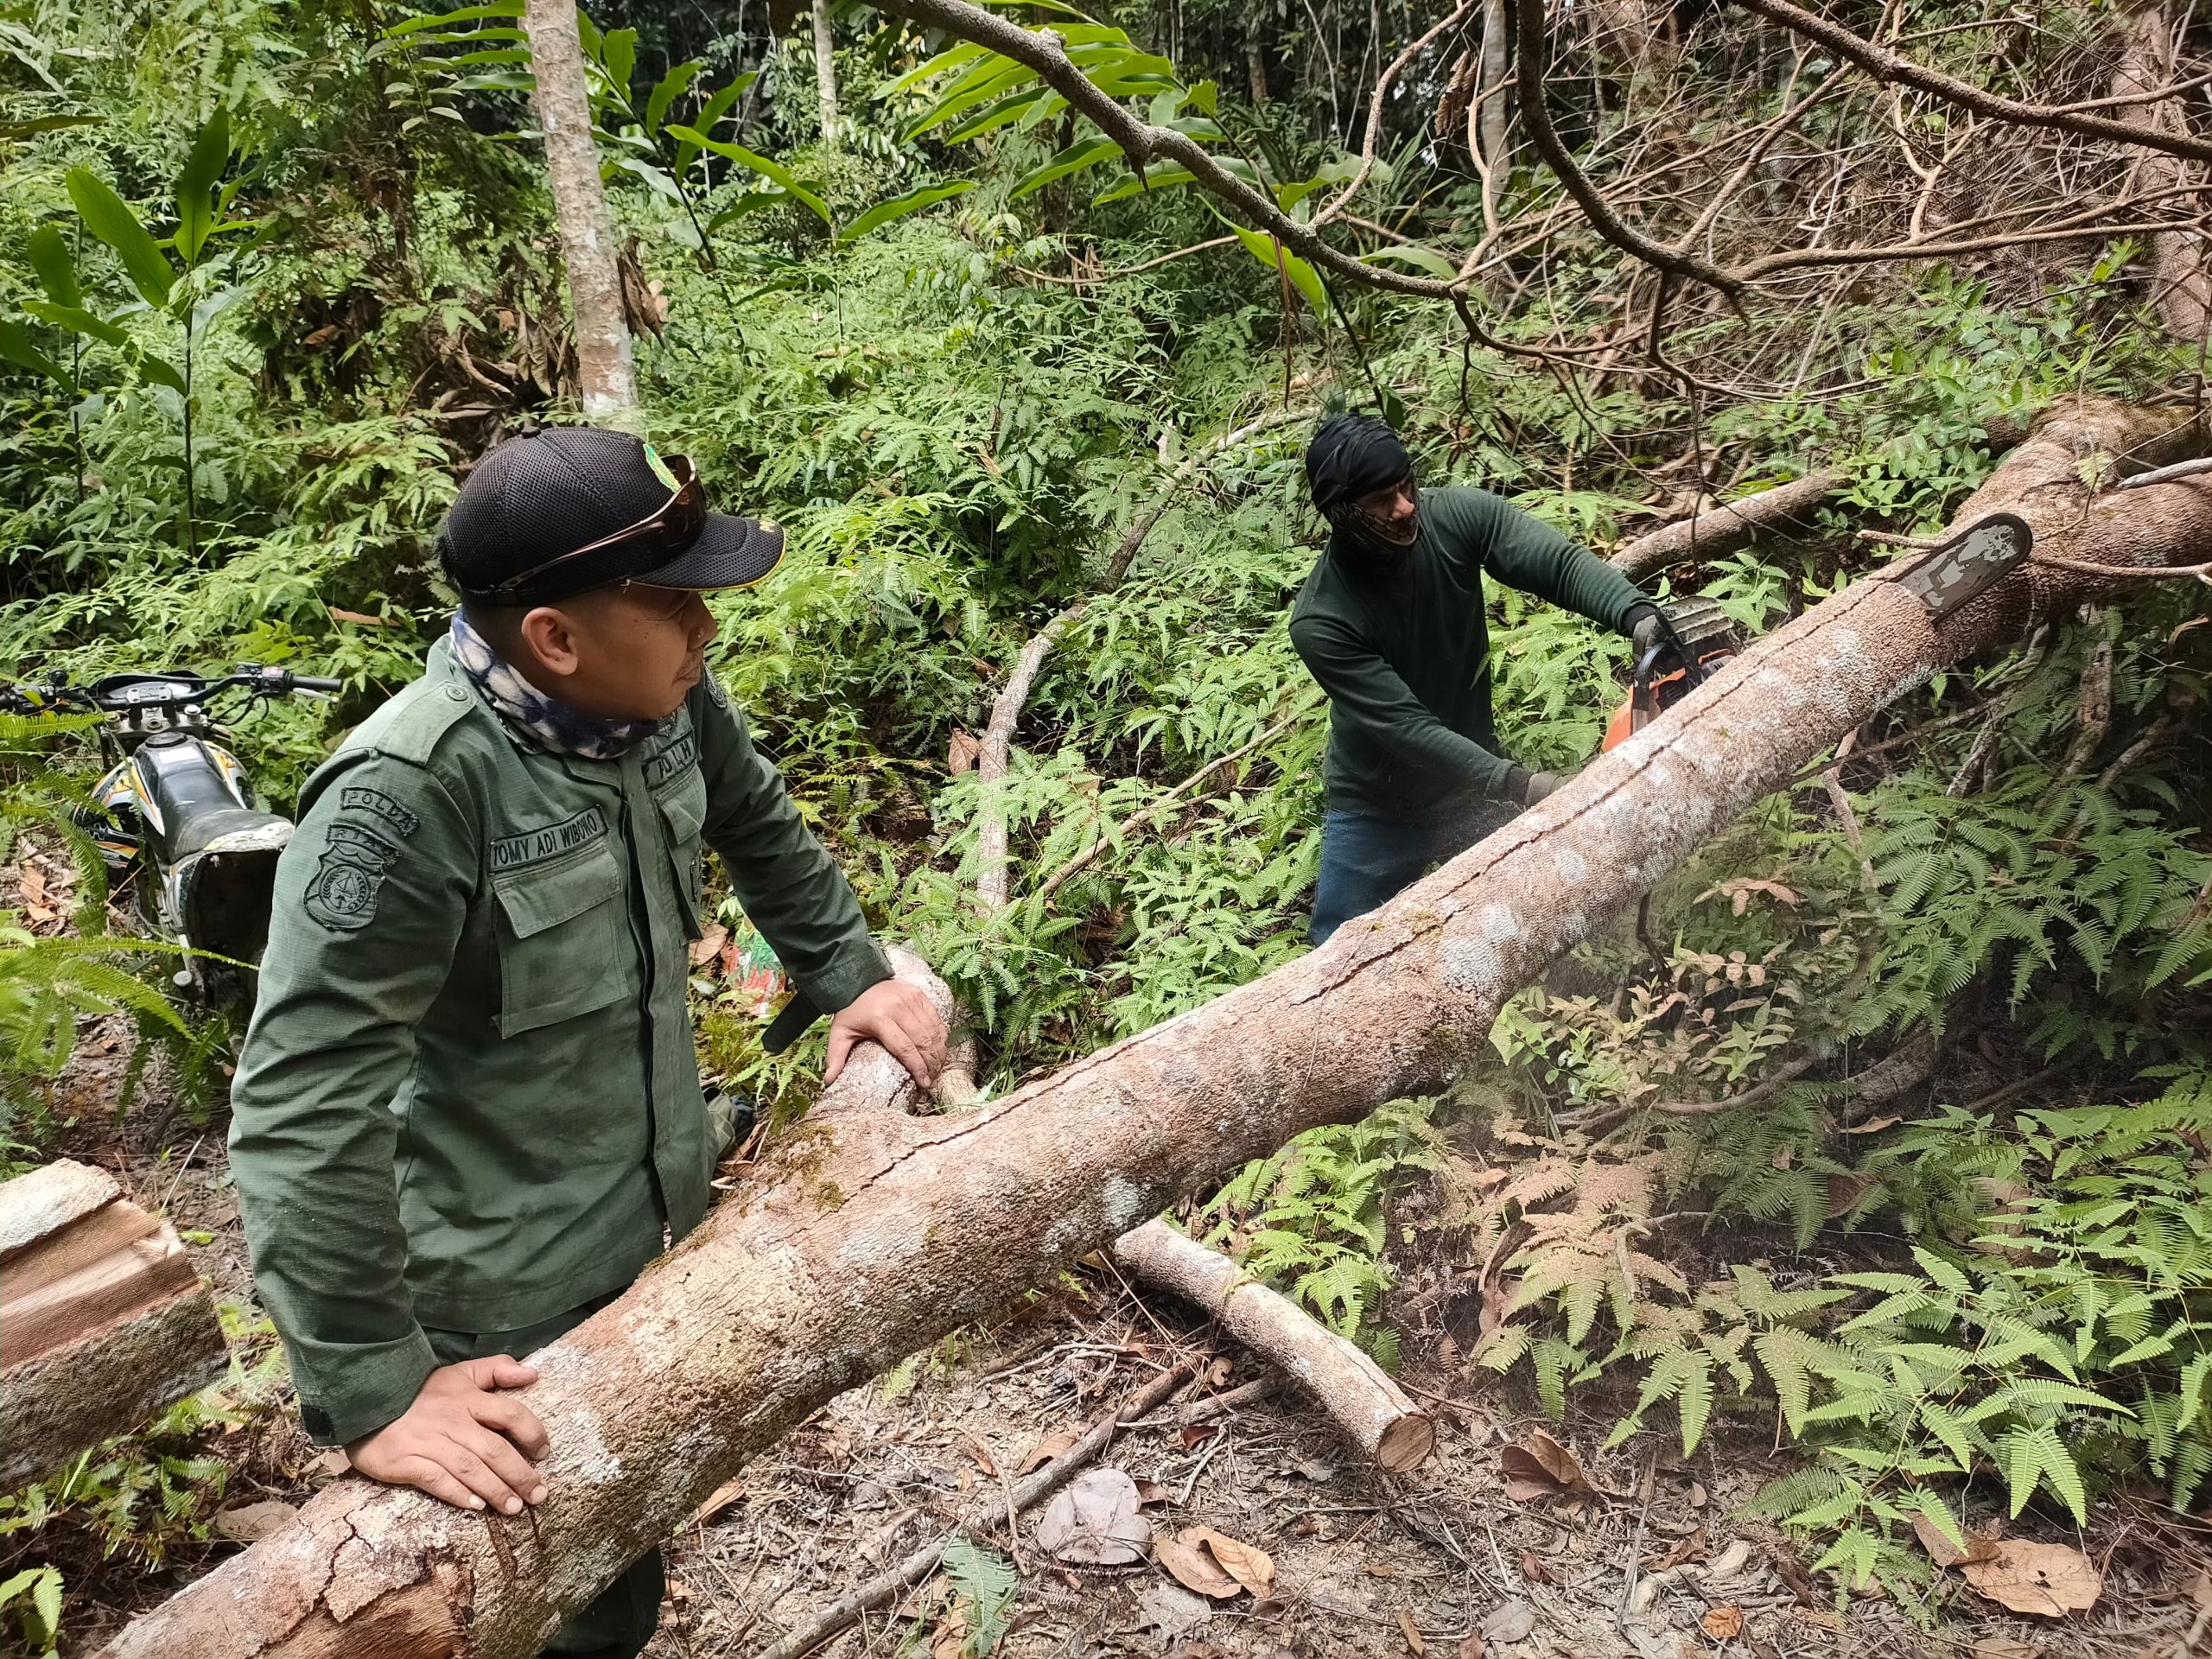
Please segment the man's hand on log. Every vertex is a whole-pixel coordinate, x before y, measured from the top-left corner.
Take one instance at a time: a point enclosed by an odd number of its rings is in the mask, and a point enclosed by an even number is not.
[[[353,1467],[378,1482],[412,1486],[456,1507],[515,1514],[545,1499],[547,1489],[531,1465],[548,1452],[548,1438],[537,1416],[518,1400],[499,1391],[524,1387],[538,1379],[536,1369],[503,1355],[452,1364],[432,1372],[412,1405],[400,1418],[346,1446]]]
[[[933,1087],[947,1060],[948,1036],[945,1024],[925,992],[901,980],[891,978],[873,986],[836,1015],[830,1028],[824,1077],[825,1085],[837,1078],[855,1047],[864,1039],[880,1043],[925,1089]]]

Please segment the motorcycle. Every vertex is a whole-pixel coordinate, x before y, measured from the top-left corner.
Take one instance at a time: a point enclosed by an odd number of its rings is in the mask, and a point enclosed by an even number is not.
[[[178,988],[210,1008],[249,1001],[253,969],[266,944],[276,863],[295,828],[290,821],[260,804],[242,764],[214,738],[229,734],[209,714],[210,702],[225,694],[243,693],[249,703],[299,695],[322,698],[342,689],[342,681],[302,677],[283,668],[247,664],[214,680],[185,671],[115,674],[77,688],[58,674],[43,682],[0,688],[0,709],[21,715],[97,712],[101,749],[111,766],[74,818],[100,849],[115,891],[129,890],[137,922],[148,934],[183,948],[182,966],[173,978]]]

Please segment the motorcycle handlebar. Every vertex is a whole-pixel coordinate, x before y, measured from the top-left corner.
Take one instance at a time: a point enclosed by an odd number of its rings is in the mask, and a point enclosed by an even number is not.
[[[35,683],[0,683],[0,710],[21,713],[51,711],[72,706],[107,714],[118,714],[132,709],[204,702],[226,689],[241,688],[260,696],[278,697],[297,691],[328,695],[344,690],[344,680],[292,674],[289,671],[246,666],[232,674],[207,681],[182,671],[173,677],[179,689],[167,695],[131,697],[115,691],[103,694],[97,687]],[[156,680],[170,677],[149,674],[143,678]]]

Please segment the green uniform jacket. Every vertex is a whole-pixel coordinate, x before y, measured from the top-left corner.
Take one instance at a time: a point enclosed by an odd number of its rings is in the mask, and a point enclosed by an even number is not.
[[[687,942],[698,937],[702,841],[722,855],[739,899],[816,1009],[836,1011],[889,975],[852,894],[710,675],[660,732],[618,761],[555,756],[515,732],[480,697],[441,642],[423,676],[354,732],[302,791],[297,831],[281,860],[258,1000],[234,1083],[231,1154],[259,1292],[287,1347],[307,1428],[320,1440],[346,1442],[404,1413],[436,1363],[423,1327],[484,1333],[536,1325],[620,1287],[706,1213],[716,1147],[702,1092],[686,1001]]]
[[[1303,661],[1332,700],[1332,734],[1325,771],[1329,809],[1385,818],[1409,818],[1452,796],[1498,797],[1514,765],[1500,753],[1492,712],[1492,682],[1483,581],[1484,572],[1616,630],[1644,594],[1615,569],[1533,517],[1478,488],[1439,487],[1421,493],[1421,533],[1402,559],[1384,574],[1370,572],[1331,550],[1316,563],[1294,603],[1289,634]]]

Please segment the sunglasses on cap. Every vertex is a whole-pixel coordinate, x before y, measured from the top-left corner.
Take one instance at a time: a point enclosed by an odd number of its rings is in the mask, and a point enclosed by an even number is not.
[[[585,556],[623,546],[642,545],[679,553],[696,540],[707,520],[709,507],[706,488],[691,458],[680,454],[669,455],[664,461],[649,448],[646,452],[657,474],[673,487],[670,499],[651,514],[609,535],[509,577],[485,592],[484,596],[495,601],[513,601],[546,575]]]

